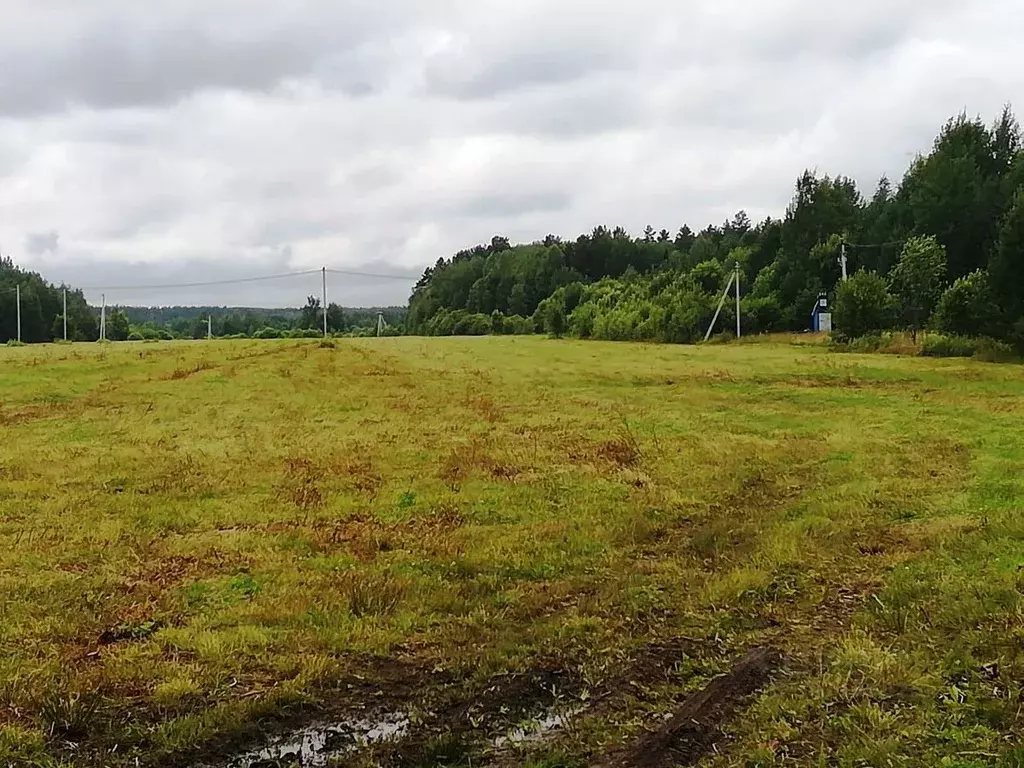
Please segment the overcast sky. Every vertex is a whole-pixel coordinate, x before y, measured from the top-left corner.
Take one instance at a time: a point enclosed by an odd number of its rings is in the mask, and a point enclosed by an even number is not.
[[[1006,101],[1024,105],[1024,0],[287,0],[0,0],[0,251],[56,282],[95,287],[192,282],[328,267],[417,275],[437,258],[501,233],[518,242],[554,233],[571,238],[600,224],[700,229],[745,208],[754,219],[781,214],[804,167],[852,175],[868,193],[882,173],[899,178],[914,153],[927,148],[944,119],[962,109],[992,120]],[[319,275],[276,282],[199,289],[108,291],[108,302],[298,305],[319,286]],[[352,306],[406,301],[413,282],[330,277],[331,298]]]

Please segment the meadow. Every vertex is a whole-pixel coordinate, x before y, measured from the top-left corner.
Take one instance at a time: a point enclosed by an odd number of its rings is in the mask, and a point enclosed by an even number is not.
[[[692,347],[546,340],[532,337],[231,342],[31,346],[0,351],[0,766],[215,765],[267,735],[325,719],[399,711],[407,721],[400,738],[351,752],[343,764],[584,766],[617,752],[750,649],[772,647],[784,656],[777,673],[716,726],[705,744],[676,762],[714,766],[829,765],[1023,765],[1024,561],[1024,371],[1018,365],[834,353],[810,337]],[[523,721],[561,711],[548,734],[511,738]]]

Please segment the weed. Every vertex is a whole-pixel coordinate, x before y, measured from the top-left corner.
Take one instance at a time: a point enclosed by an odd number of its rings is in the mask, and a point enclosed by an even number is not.
[[[72,692],[62,688],[50,688],[43,692],[35,704],[43,729],[51,738],[62,738],[70,740],[76,740],[87,736],[94,725],[101,706],[101,699],[97,694]]]
[[[249,574],[243,573],[235,576],[231,579],[230,585],[230,589],[236,594],[249,599],[253,598],[260,593],[261,588],[257,581]]]
[[[408,583],[389,574],[369,574],[350,571],[344,575],[337,587],[340,595],[344,597],[351,615],[358,618],[387,616],[394,612],[410,589]]]

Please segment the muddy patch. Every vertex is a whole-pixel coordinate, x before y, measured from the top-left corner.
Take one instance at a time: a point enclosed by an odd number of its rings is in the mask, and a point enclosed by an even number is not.
[[[585,708],[580,706],[550,710],[536,717],[513,728],[508,734],[495,738],[492,743],[494,748],[500,751],[509,747],[535,742],[540,742],[568,728],[574,719],[585,712]]]
[[[420,677],[418,684],[393,693],[374,717],[364,712],[321,716],[311,725],[300,725],[218,763],[225,768],[257,768],[341,765],[360,760],[391,768],[426,765],[461,764],[472,757],[472,765],[503,764],[522,748],[556,741],[571,732],[583,718],[602,716],[625,705],[625,700],[647,699],[654,688],[703,672],[697,640],[679,638],[645,646],[610,663],[597,686],[587,684],[574,665],[564,658],[529,670],[505,673],[474,683]],[[760,685],[736,682],[723,697],[737,699]],[[384,688],[367,680],[361,692],[369,695]],[[724,719],[730,708],[717,700],[712,709]]]
[[[227,768],[277,768],[281,766],[298,766],[318,768],[370,746],[400,739],[406,735],[410,727],[410,719],[405,713],[388,713],[372,718],[315,724],[276,739],[263,748],[240,755],[227,764]]]
[[[702,690],[686,699],[659,728],[642,736],[627,749],[596,764],[594,768],[663,768],[694,765],[711,750],[722,737],[722,727],[740,705],[753,694],[768,684],[782,663],[782,655],[773,648],[759,648],[747,654],[735,664],[729,672],[710,681]]]

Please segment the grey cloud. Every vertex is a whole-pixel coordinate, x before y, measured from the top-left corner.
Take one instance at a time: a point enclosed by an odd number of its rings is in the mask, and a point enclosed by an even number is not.
[[[453,212],[460,216],[472,218],[495,219],[515,218],[538,211],[548,213],[564,211],[570,207],[573,198],[566,192],[540,192],[532,193],[496,192],[473,197],[455,206]]]
[[[39,256],[48,253],[54,253],[58,250],[60,234],[56,231],[39,233],[29,233],[25,240],[25,250],[30,254],[34,256]]]
[[[13,75],[0,79],[0,116],[28,115],[63,110],[78,105],[102,109],[164,105],[210,89],[270,92],[289,80],[319,75],[333,87],[356,95],[374,90],[374,63],[379,62],[379,41],[388,37],[395,25],[416,16],[413,3],[408,9],[384,4],[371,9],[353,0],[335,3],[324,0],[303,0],[285,5],[262,0],[250,4],[228,0],[207,4],[190,2],[154,4],[132,8],[126,3],[67,4],[63,10],[39,10],[17,4],[0,12],[7,37],[0,54],[0,69]]]
[[[276,218],[265,222],[253,241],[254,245],[275,247],[288,244],[297,240],[302,240],[327,235],[335,231],[338,225],[337,220],[314,220],[289,217],[285,218]]]
[[[625,130],[644,124],[649,115],[642,93],[632,78],[620,73],[606,73],[602,75],[594,75],[568,89],[551,89],[525,94],[513,101],[500,103],[495,110],[491,124],[495,130],[543,138],[567,140]]]
[[[427,89],[436,94],[468,99],[489,99],[522,89],[562,85],[586,78],[616,65],[616,59],[606,50],[551,47],[538,49],[532,46],[524,46],[521,50],[507,52],[499,58],[486,61],[487,54],[474,50],[469,53],[445,58],[428,64],[426,75]]]

